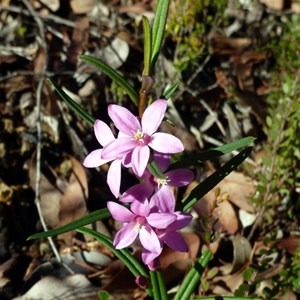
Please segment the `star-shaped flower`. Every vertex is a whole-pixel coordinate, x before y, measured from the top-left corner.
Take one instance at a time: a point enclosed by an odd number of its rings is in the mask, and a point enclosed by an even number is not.
[[[142,116],[141,121],[126,108],[116,105],[110,105],[108,108],[108,113],[116,128],[120,131],[117,139],[104,146],[102,153],[102,159],[106,159],[113,160],[127,155],[131,159],[130,163],[134,173],[140,177],[143,175],[149,161],[150,153],[150,148],[158,152],[171,154],[180,152],[184,150],[182,142],[176,137],[170,134],[160,132],[156,132],[164,117],[167,107],[167,100],[156,100],[145,110]]]

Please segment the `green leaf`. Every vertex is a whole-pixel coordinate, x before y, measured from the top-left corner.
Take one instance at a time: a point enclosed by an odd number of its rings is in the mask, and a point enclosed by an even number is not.
[[[170,87],[166,90],[163,92],[163,98],[166,99],[170,99],[173,94],[177,89],[179,86],[179,84],[177,83],[173,84],[172,83],[171,87]]]
[[[244,297],[228,296],[211,296],[209,297],[196,297],[192,299],[195,300],[263,300],[262,298],[254,297]]]
[[[38,233],[30,236],[27,240],[37,239],[42,238],[46,238],[51,236],[55,236],[66,232],[74,230],[78,228],[92,223],[109,217],[110,213],[107,208],[97,210],[84,216],[83,217],[65,225],[61,227],[44,232]]]
[[[152,74],[150,74],[151,66],[151,31],[149,23],[149,19],[148,21],[147,17],[143,16],[142,19],[143,28],[144,44],[144,69],[143,74],[144,76],[148,76]]]
[[[158,270],[156,271],[150,271],[150,275],[151,281],[152,283],[152,280],[155,276],[155,287],[154,284],[152,289],[154,295],[159,295],[158,299],[165,300],[169,300],[166,287],[164,279],[161,273],[162,272]],[[157,292],[155,292],[155,289],[157,289]],[[157,299],[155,297],[154,296],[154,299]]]
[[[153,294],[153,296],[154,300],[161,300],[161,298],[159,288],[158,280],[156,274],[156,272],[150,270],[150,275],[151,283]]]
[[[78,104],[65,93],[53,80],[49,79],[48,80],[65,103],[76,113],[86,121],[89,125],[93,126],[95,121],[95,119],[81,108]]]
[[[243,150],[211,175],[199,184],[184,198],[177,204],[176,210],[184,211],[185,212],[188,210],[199,200],[207,193],[211,190],[231,172],[239,166],[250,154],[252,150],[252,147],[248,147]]]
[[[212,252],[209,250],[205,250],[201,256],[185,277],[176,294],[174,298],[174,300],[188,300],[194,291],[200,279],[212,256]]]
[[[149,163],[148,163],[147,167],[148,169],[155,178],[164,179],[166,179],[166,177],[160,169],[155,160],[153,160]]]
[[[237,141],[218,147],[204,151],[201,153],[194,155],[187,155],[189,156],[183,158],[179,161],[170,165],[169,170],[174,169],[187,167],[192,166],[201,162],[214,159],[225,154],[231,153],[233,151],[244,147],[252,143],[256,138],[250,136],[250,137],[243,138]]]
[[[153,24],[152,33],[152,47],[151,66],[152,70],[153,70],[156,63],[159,52],[161,47],[162,41],[164,37],[165,27],[167,19],[169,6],[169,0],[159,0]]]
[[[111,298],[110,294],[106,291],[105,290],[101,290],[98,292],[98,296],[99,300],[110,300]]]
[[[129,270],[135,277],[139,276],[143,276],[149,278],[149,274],[138,260],[131,254],[125,249],[119,250],[114,248],[112,240],[108,237],[100,233],[88,228],[82,227],[77,229],[77,231],[91,236],[104,245],[117,257],[124,263]],[[151,294],[152,294],[150,290],[147,291]]]
[[[88,55],[81,55],[79,58],[84,61],[92,65],[100,70],[110,77],[112,80],[127,92],[129,96],[136,106],[138,106],[138,102],[139,96],[138,94],[131,85],[127,82],[125,78],[115,70],[109,66],[107,64],[96,58]]]

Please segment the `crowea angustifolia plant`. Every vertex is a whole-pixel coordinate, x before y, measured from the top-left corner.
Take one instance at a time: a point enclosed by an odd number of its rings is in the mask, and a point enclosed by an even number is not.
[[[247,158],[253,149],[247,145],[254,141],[254,137],[248,137],[224,146],[216,148],[212,151],[192,156],[184,155],[173,164],[171,159],[173,154],[183,153],[184,149],[183,144],[179,138],[167,133],[159,131],[160,124],[165,121],[165,114],[171,97],[178,85],[173,82],[160,99],[153,99],[149,91],[154,88],[155,67],[162,44],[170,0],[159,0],[152,27],[146,17],[142,18],[144,38],[144,67],[141,79],[141,87],[138,92],[126,80],[122,75],[102,61],[89,55],[81,55],[80,59],[99,69],[107,75],[126,92],[137,108],[138,116],[125,107],[114,104],[108,105],[108,114],[112,121],[115,128],[113,131],[104,121],[96,119],[85,111],[62,90],[53,80],[49,79],[50,83],[65,102],[94,129],[95,136],[100,146],[87,155],[83,162],[84,167],[93,168],[106,164],[110,164],[107,174],[107,183],[115,199],[107,199],[107,208],[95,211],[79,219],[59,228],[30,236],[29,239],[34,239],[52,236],[73,230],[90,235],[106,246],[125,264],[135,277],[138,285],[145,288],[149,296],[155,299],[168,299],[166,287],[160,269],[160,256],[165,246],[184,253],[189,250],[188,245],[180,231],[192,221],[190,210],[193,205]],[[241,148],[240,152],[209,177],[198,185],[182,199],[175,199],[172,187],[178,187],[187,185],[193,180],[194,174],[189,168],[201,161],[212,159]],[[190,299],[200,279],[212,256],[211,250],[204,249],[201,256],[187,274],[176,294],[174,299]],[[115,236],[114,240],[96,231],[82,226],[110,217],[123,224]],[[125,192],[120,193],[122,168],[129,168],[141,183],[129,187]],[[141,259],[137,259],[125,249],[139,238],[142,247]],[[99,297],[104,299],[108,294],[104,291]],[[150,284],[143,285],[143,281]]]

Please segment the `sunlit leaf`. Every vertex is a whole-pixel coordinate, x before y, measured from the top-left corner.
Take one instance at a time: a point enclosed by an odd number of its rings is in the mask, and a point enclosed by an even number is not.
[[[74,230],[78,228],[92,223],[109,217],[110,213],[107,208],[97,210],[84,216],[84,217],[78,219],[63,226],[48,231],[35,234],[28,237],[28,240],[43,238],[54,236]]]
[[[212,189],[231,172],[239,166],[250,154],[252,150],[252,147],[248,147],[243,150],[211,175],[199,184],[184,198],[177,204],[177,209],[185,212],[195,204],[199,200]]]
[[[109,66],[107,64],[96,58],[88,55],[81,55],[79,58],[84,61],[92,65],[107,75],[127,93],[131,99],[135,104],[137,107],[138,103],[139,96],[138,94],[131,85],[127,82],[125,78],[115,70]]]

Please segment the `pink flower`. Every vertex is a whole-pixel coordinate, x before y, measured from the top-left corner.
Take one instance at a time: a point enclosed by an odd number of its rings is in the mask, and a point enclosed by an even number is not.
[[[119,204],[112,202],[108,202],[108,208],[114,219],[123,223],[123,226],[117,233],[114,240],[114,245],[118,250],[129,246],[138,236],[143,247],[142,255],[142,259],[145,264],[150,265],[162,252],[164,243],[173,249],[180,251],[188,251],[188,247],[184,239],[178,230],[188,225],[193,217],[189,214],[179,212],[175,212],[175,200],[173,195],[169,188],[164,187],[152,197],[149,202],[146,198],[142,201],[135,201],[131,203],[130,210]]]
[[[107,176],[107,182],[109,186],[111,191],[116,198],[119,196],[120,185],[121,181],[121,167],[122,157],[118,158],[115,158],[111,164],[108,171]],[[100,145],[104,146],[115,140],[115,138],[111,130],[108,125],[107,125],[102,121],[96,119],[94,126],[94,131],[96,138]],[[102,153],[103,149],[96,149],[89,154],[83,161],[83,165],[88,168],[93,168],[98,167],[111,161],[113,159],[102,159]]]
[[[149,160],[150,154],[150,148],[161,153],[169,153],[171,154],[180,152],[184,150],[183,145],[179,139],[171,134],[156,132],[162,121],[167,108],[167,100],[156,100],[146,109],[142,116],[141,121],[126,108],[116,105],[110,105],[108,108],[108,113],[117,129],[120,131],[117,139],[104,146],[102,153],[102,158],[111,160],[122,157],[127,154],[131,156],[131,166],[135,174],[140,177],[143,175]]]
[[[143,247],[149,251],[154,253],[161,252],[161,244],[154,229],[163,229],[170,225],[176,218],[172,213],[151,212],[151,208],[147,199],[143,201],[136,201],[131,204],[131,210],[115,202],[108,202],[107,205],[110,212],[115,220],[124,223],[123,227],[116,234],[114,241],[114,245],[116,249],[121,249],[127,247],[134,242],[134,241],[138,236]]]
[[[184,213],[179,211],[175,212],[175,200],[173,195],[171,191],[167,187],[163,187],[152,197],[151,201],[152,211],[159,211],[165,213],[170,213],[176,216],[176,220],[164,229],[160,229],[156,231],[157,236],[161,244],[161,249],[163,249],[163,245],[164,243],[169,247],[177,251],[184,252],[188,252],[188,246],[185,241],[182,235],[177,231],[187,226],[191,222],[192,218],[191,214]],[[161,253],[152,252],[147,249],[143,249],[142,254],[142,258],[143,262],[153,269],[151,266],[158,264],[154,262]]]
[[[164,173],[165,179],[156,178],[146,169],[141,179],[141,183],[135,185],[131,187],[126,191],[122,194],[119,200],[123,202],[131,202],[135,200],[143,199],[144,197],[148,198],[156,191],[163,186],[168,186],[179,187],[187,185],[193,180],[194,175],[192,171],[188,169],[180,169],[172,170],[168,172]],[[170,155],[163,154],[159,153],[155,153],[154,158],[157,164],[163,173],[167,169],[170,163]]]

